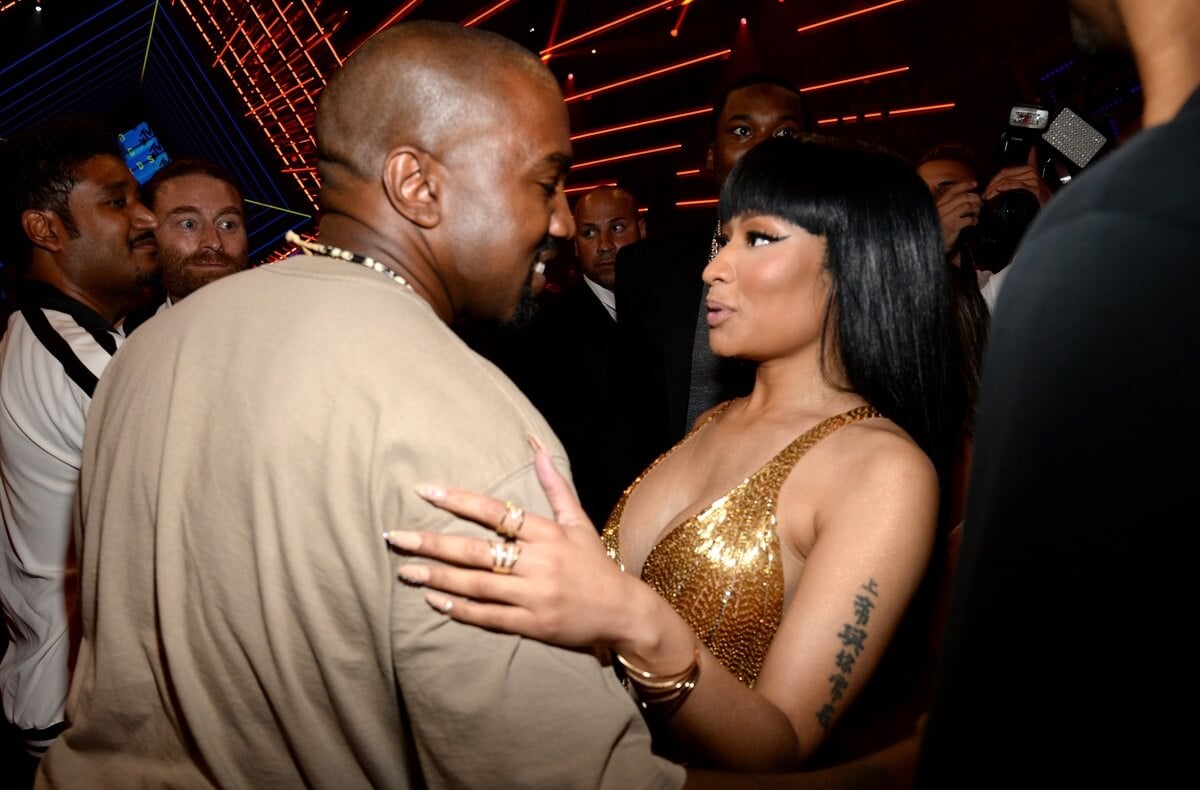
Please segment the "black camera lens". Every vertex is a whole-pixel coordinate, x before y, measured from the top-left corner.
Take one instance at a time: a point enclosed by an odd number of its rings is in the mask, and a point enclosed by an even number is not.
[[[1037,197],[1029,190],[1019,189],[1003,192],[984,202],[978,225],[964,233],[964,244],[969,251],[973,262],[979,268],[994,272],[1000,271],[1009,263],[1018,243],[1040,208]]]
[[[980,224],[988,222],[1005,229],[1012,229],[1022,234],[1040,208],[1037,197],[1029,190],[1019,189],[1002,192],[985,202],[981,214]]]

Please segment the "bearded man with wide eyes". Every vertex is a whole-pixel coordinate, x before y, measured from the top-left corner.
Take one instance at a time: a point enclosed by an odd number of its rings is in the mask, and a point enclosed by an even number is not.
[[[142,189],[146,205],[154,211],[159,227],[155,234],[166,299],[137,310],[126,319],[124,326],[127,334],[151,316],[180,301],[208,283],[248,268],[248,245],[243,194],[231,176],[217,164],[205,160],[185,159],[170,163],[156,174]]]

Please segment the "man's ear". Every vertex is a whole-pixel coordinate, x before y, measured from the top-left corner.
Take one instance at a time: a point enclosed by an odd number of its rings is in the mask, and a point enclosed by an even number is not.
[[[710,143],[707,149],[705,159],[705,165],[706,171],[711,175],[715,169],[715,144]]]
[[[416,225],[423,228],[432,228],[440,222],[440,189],[441,183],[438,163],[432,156],[409,145],[391,150],[385,160],[383,170],[383,188],[390,203],[397,212]]]
[[[637,221],[637,225],[639,232],[639,238],[646,238],[646,222],[644,217],[639,217]]]
[[[54,253],[61,251],[66,228],[61,219],[50,210],[27,209],[21,213],[21,225],[26,236],[35,247]]]

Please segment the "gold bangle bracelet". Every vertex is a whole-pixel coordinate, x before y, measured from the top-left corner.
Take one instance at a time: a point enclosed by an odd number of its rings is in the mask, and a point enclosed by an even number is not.
[[[624,670],[626,686],[635,700],[643,710],[669,715],[679,707],[695,687],[700,668],[700,649],[696,646],[690,665],[680,672],[667,675],[656,674],[635,666],[614,650],[614,657]]]

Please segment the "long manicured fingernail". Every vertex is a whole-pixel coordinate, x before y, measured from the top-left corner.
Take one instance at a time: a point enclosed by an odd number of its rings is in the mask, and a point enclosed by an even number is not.
[[[434,593],[426,594],[426,601],[435,610],[443,614],[449,614],[453,608],[453,602],[450,598]]]
[[[418,495],[430,501],[439,501],[444,498],[446,493],[443,488],[431,484],[421,483],[413,487]]]
[[[421,541],[419,534],[405,530],[393,530],[383,534],[385,540],[394,547],[404,550],[413,550],[419,548]]]
[[[399,577],[410,584],[421,585],[425,583],[429,580],[430,574],[428,567],[423,565],[406,565],[399,568],[397,572]]]
[[[540,450],[545,450],[545,447],[541,441],[533,434],[528,434],[527,436],[528,442],[533,450],[536,452]]]

